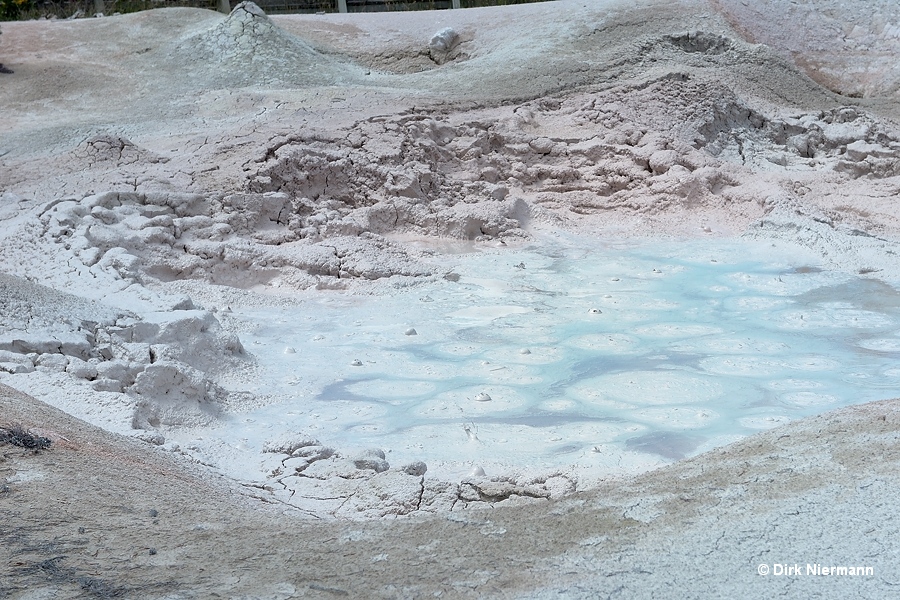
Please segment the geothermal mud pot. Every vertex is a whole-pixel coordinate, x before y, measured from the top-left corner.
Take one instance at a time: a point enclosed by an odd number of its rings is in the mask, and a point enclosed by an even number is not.
[[[33,427],[53,444],[39,453],[3,452],[1,497],[11,593],[153,597],[252,596],[598,596],[638,597],[674,584],[691,594],[782,593],[793,581],[758,576],[758,564],[871,565],[877,574],[805,591],[884,596],[895,531],[880,523],[896,484],[894,402],[900,381],[899,113],[900,12],[892,2],[607,2],[586,4],[565,1],[482,9],[395,14],[270,16],[246,2],[227,14],[175,8],[93,19],[4,23],[0,59],[13,73],[0,74],[0,383],[6,385],[0,425]],[[151,516],[141,530],[99,541],[89,533],[120,525],[109,509]],[[298,559],[286,562],[254,552],[293,527],[304,534],[275,544]],[[180,567],[163,584],[159,569],[198,564],[216,550],[222,553],[208,577]],[[86,487],[75,474],[94,471],[110,494]],[[77,494],[86,506],[42,522]],[[666,556],[697,558],[678,578]],[[141,567],[131,571],[100,557],[131,556]],[[253,556],[254,574],[235,579],[232,568]],[[779,526],[784,514],[817,516]],[[726,564],[729,577],[703,579]],[[244,539],[225,551],[216,539]],[[404,516],[392,530],[378,519]],[[520,575],[522,555],[534,574]]]

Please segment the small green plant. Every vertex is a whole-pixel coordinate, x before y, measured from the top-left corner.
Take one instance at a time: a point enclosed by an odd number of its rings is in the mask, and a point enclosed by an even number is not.
[[[31,8],[31,0],[0,0],[0,19],[5,20],[14,20],[19,18]]]

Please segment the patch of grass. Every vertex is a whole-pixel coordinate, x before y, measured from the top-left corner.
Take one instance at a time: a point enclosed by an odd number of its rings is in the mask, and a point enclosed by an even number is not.
[[[48,18],[64,19],[74,17],[93,17],[96,6],[93,0],[0,0],[0,8],[4,2],[10,7],[5,18],[9,20],[24,20]],[[203,8],[215,10],[217,6],[216,0],[104,0],[103,5],[103,11],[105,15],[122,14],[167,7],[186,7]],[[232,4],[236,5],[239,0],[235,0]]]
[[[21,425],[15,424],[6,426],[0,427],[0,444],[7,443],[12,445],[37,451],[43,450],[49,448],[52,442],[47,438],[35,435],[25,429]]]

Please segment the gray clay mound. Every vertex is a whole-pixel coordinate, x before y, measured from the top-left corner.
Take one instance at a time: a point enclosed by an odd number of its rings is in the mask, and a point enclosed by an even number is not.
[[[161,318],[142,320],[134,314],[8,275],[0,274],[0,373],[30,373],[38,369],[48,373],[60,373],[72,381],[91,386],[94,391],[117,394],[118,402],[132,406],[134,428],[153,428],[163,425],[195,425],[210,423],[229,394],[210,379],[216,372],[246,369],[251,363],[237,338],[223,331],[212,314],[185,306]]]
[[[278,28],[254,2],[243,2],[234,8],[227,18],[210,29],[186,39],[177,48],[174,60],[181,62],[187,70],[196,70],[222,84],[237,85],[288,83],[295,85],[326,85],[351,82],[357,69],[348,64],[341,64],[317,51],[305,41]]]
[[[95,335],[99,327],[112,325],[127,314],[99,303],[33,283],[21,278],[0,274],[0,331],[4,332],[0,340],[0,350],[15,353],[52,353],[70,355],[86,360],[96,354]]]

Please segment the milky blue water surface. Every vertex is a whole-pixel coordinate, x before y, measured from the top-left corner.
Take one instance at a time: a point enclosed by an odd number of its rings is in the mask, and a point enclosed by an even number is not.
[[[494,458],[506,464],[548,465],[606,460],[623,467],[641,464],[641,456],[667,462],[794,419],[842,406],[900,395],[900,291],[874,279],[819,269],[815,259],[793,248],[743,242],[664,242],[618,245],[583,238],[550,237],[523,248],[491,248],[464,255],[436,256],[460,277],[400,290],[388,296],[360,297],[332,291],[307,298],[300,309],[243,310],[236,314],[259,324],[254,334],[241,336],[249,350],[258,355],[267,377],[258,392],[283,395],[284,401],[257,411],[247,418],[266,427],[308,430],[338,447],[385,447],[404,455],[478,462]],[[483,392],[491,401],[475,400]]]

